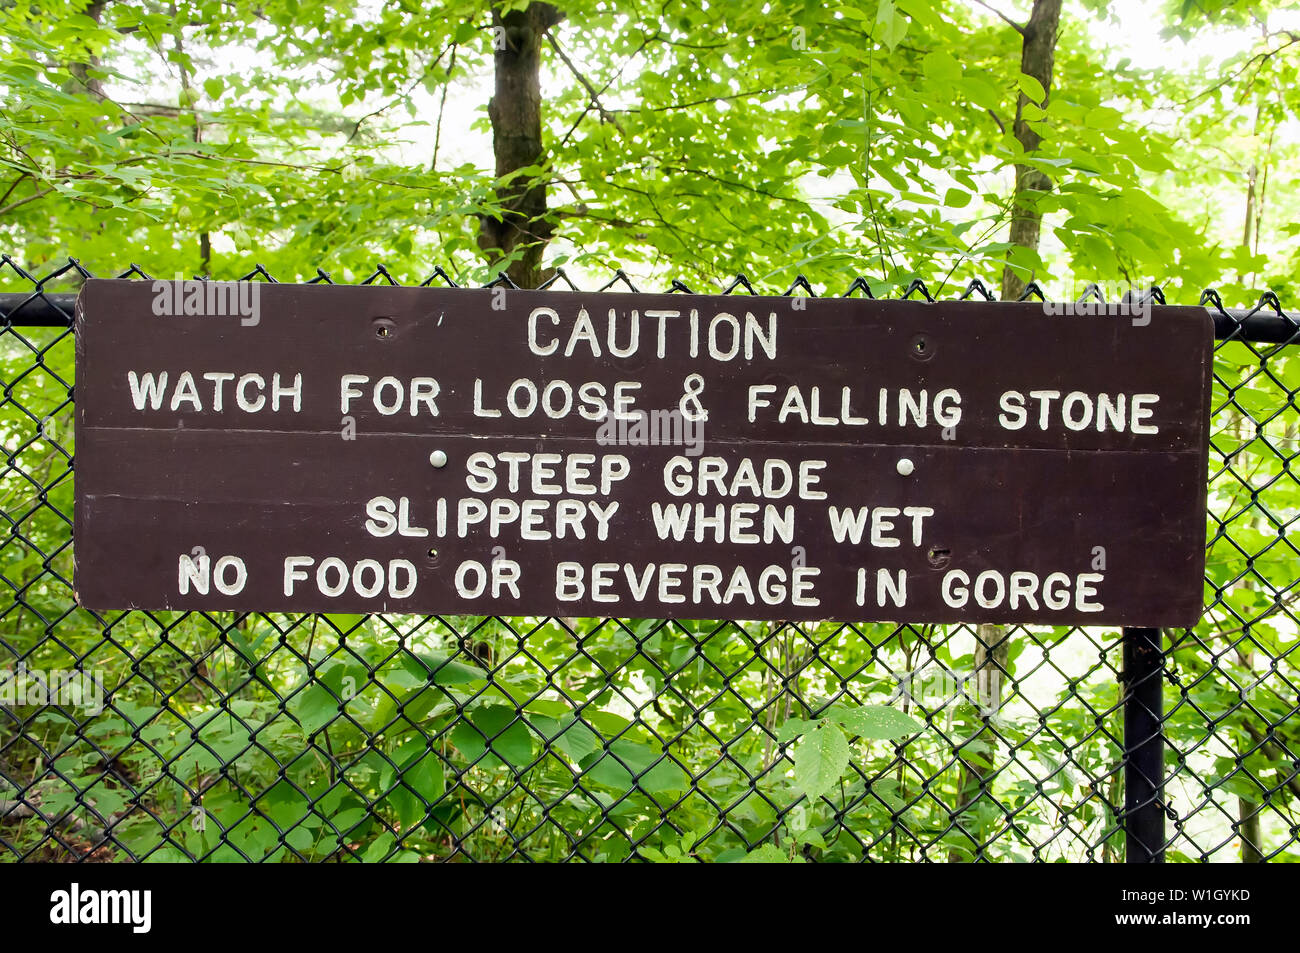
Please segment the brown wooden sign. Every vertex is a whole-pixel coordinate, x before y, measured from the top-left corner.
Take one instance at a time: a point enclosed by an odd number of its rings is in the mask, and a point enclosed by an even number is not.
[[[1129,314],[1061,314],[1045,305],[263,284],[90,280],[78,300],[75,556],[78,596],[85,607],[648,617],[1193,625],[1201,614],[1212,324],[1204,309],[1165,307]]]

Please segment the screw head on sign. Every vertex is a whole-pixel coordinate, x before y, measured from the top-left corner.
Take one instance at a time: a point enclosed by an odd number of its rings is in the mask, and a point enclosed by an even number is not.
[[[443,468],[449,460],[445,452],[440,450],[435,450],[429,454],[429,460],[432,466],[436,468]]]
[[[899,474],[903,476],[909,476],[915,471],[914,463],[908,458],[903,458],[898,461],[896,469]]]

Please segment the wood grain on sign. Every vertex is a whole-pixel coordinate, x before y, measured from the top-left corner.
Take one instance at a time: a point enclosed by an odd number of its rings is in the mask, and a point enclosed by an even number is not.
[[[89,280],[77,303],[75,580],[82,605],[92,608],[591,615],[643,617],[1193,625],[1201,613],[1212,323],[1204,308],[1155,307],[1147,316],[1050,314],[1042,305],[265,284],[215,303],[176,283]]]

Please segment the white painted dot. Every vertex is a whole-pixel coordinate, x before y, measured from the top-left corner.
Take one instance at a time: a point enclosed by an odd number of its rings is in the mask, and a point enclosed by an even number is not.
[[[903,476],[908,476],[912,474],[915,468],[913,462],[907,458],[901,458],[897,464],[897,472]]]
[[[440,450],[436,450],[430,453],[429,458],[430,463],[436,468],[441,468],[445,466],[448,461],[446,453]]]

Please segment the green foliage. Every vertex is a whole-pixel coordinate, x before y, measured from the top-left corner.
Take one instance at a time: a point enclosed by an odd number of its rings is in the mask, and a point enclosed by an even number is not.
[[[778,736],[785,740],[800,735],[804,736],[794,753],[794,776],[796,787],[812,800],[824,796],[840,781],[850,762],[849,734],[868,740],[887,740],[922,731],[923,726],[906,713],[885,705],[865,705],[850,707],[836,704],[830,707],[826,716],[813,723],[796,719],[785,722]]]
[[[1296,46],[1265,8],[1247,33],[1244,6],[1230,3],[1207,24],[1201,7],[1170,10],[1170,43],[1222,29],[1233,51],[1212,72],[1135,63],[1107,50],[1108,31],[1089,9],[1066,8],[1050,93],[1019,70],[1021,36],[1001,19],[970,5],[883,0],[873,5],[682,3],[643,9],[575,0],[552,35],[568,62],[548,53],[544,117],[547,152],[536,166],[515,174],[547,183],[555,233],[549,263],[579,269],[632,263],[653,275],[718,280],[740,271],[780,284],[807,270],[835,288],[868,271],[879,294],[921,277],[936,288],[973,277],[996,278],[1007,255],[1030,275],[1164,283],[1175,291],[1231,283],[1230,296],[1249,295],[1248,276],[1289,287],[1296,258],[1295,199],[1281,187],[1300,160],[1289,122],[1296,113]],[[7,105],[0,111],[0,226],[10,252],[35,265],[74,253],[103,267],[132,247],[155,273],[239,274],[260,262],[283,279],[314,276],[319,265],[342,277],[364,277],[375,260],[421,275],[440,263],[465,282],[488,277],[476,241],[478,215],[501,215],[484,116],[492,61],[490,22],[484,5],[457,0],[432,13],[416,5],[390,5],[377,12],[340,0],[183,0],[175,5],[63,2],[0,9],[0,84]],[[1009,247],[1005,240],[1016,163],[1044,170],[1055,187],[1038,199],[1049,238],[1039,250]],[[1026,117],[1044,141],[1027,157],[1009,128],[1022,92]],[[1253,180],[1253,232],[1242,242],[1239,222]]]

